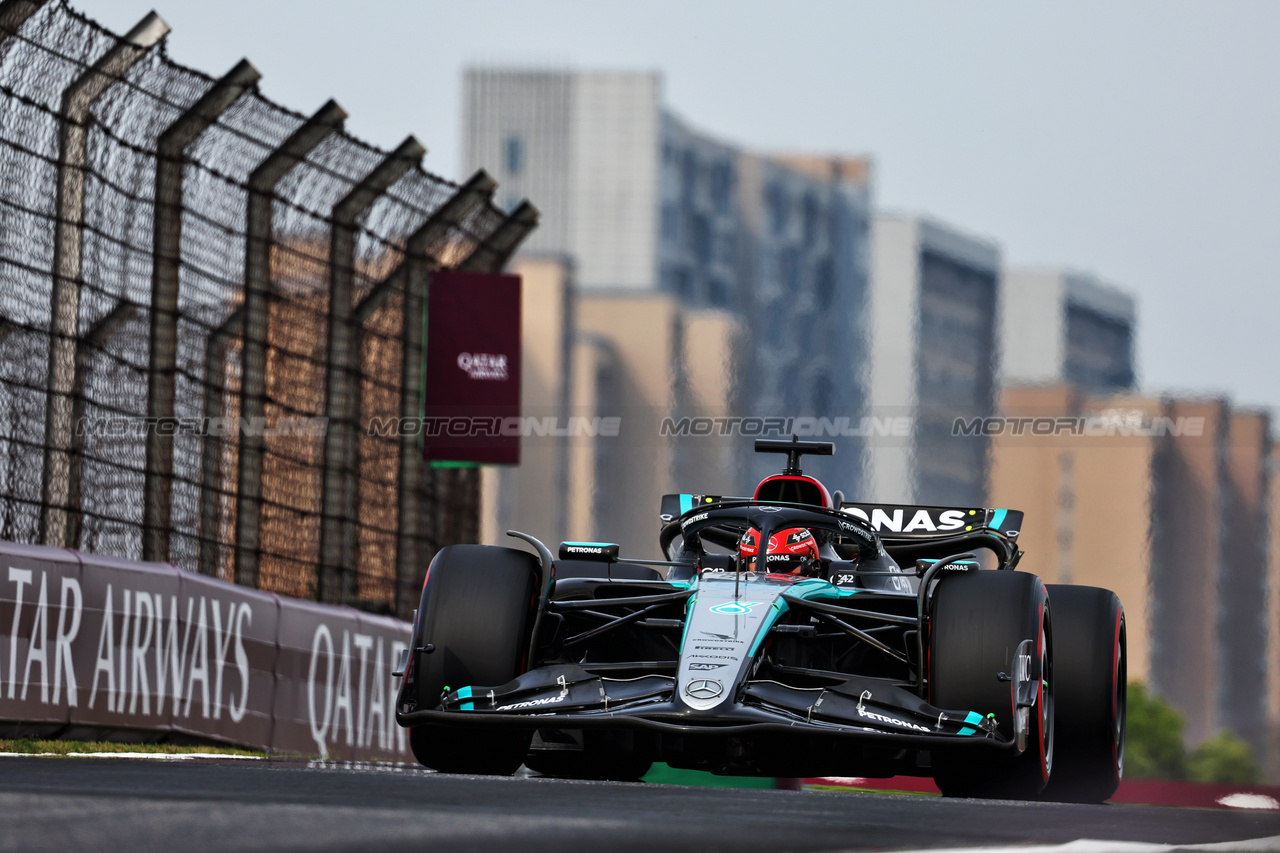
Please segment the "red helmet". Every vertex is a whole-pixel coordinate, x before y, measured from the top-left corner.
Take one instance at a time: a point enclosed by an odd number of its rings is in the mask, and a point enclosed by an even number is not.
[[[819,549],[811,532],[804,528],[789,528],[773,533],[770,539],[766,553],[766,572],[772,574],[800,573],[812,561],[819,560]],[[740,566],[745,568],[754,561],[758,553],[759,531],[752,527],[741,537],[738,554]]]

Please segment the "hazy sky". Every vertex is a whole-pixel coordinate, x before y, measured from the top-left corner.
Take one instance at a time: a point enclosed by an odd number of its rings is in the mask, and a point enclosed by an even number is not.
[[[875,195],[880,208],[921,212],[999,242],[1009,263],[1072,266],[1130,290],[1139,298],[1139,370],[1144,389],[1225,392],[1241,405],[1280,405],[1280,1],[1254,2],[812,2],[770,3],[724,0],[668,2],[511,2],[399,0],[157,0],[156,10],[174,27],[168,47],[175,59],[218,76],[244,55],[261,70],[265,94],[305,113],[333,96],[349,111],[348,130],[387,148],[413,132],[429,149],[428,168],[459,179],[460,71],[468,63],[662,71],[668,106],[702,130],[749,148],[871,153],[875,162]],[[152,0],[74,0],[77,7],[121,32],[152,8]]]

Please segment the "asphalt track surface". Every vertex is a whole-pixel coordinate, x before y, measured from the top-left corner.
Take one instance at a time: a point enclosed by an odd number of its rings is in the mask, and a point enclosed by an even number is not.
[[[0,851],[126,850],[131,851],[294,850],[605,851],[785,851],[887,850],[1062,843],[1082,838],[1186,844],[1280,836],[1280,813],[1129,806],[1074,806],[812,791],[752,790],[440,775],[410,767],[305,763],[24,758],[0,758]]]

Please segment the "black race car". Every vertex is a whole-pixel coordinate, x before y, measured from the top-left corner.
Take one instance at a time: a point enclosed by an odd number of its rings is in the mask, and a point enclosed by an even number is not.
[[[1044,584],[1033,574],[1017,571],[1022,513],[1015,510],[850,503],[801,471],[801,455],[831,455],[830,443],[761,440],[755,450],[787,454],[786,470],[761,482],[750,499],[687,494],[664,497],[659,536],[662,560],[622,559],[615,544],[564,542],[556,555],[530,535],[509,531],[534,551],[474,544],[442,548],[430,565],[416,616],[412,647],[399,664],[398,723],[407,727],[417,760],[443,773],[511,774],[523,765],[542,774],[576,778],[638,780],[654,761],[724,774],[785,777],[931,775],[945,795],[1102,801],[1115,792],[1123,766],[1126,668],[1124,612],[1115,594],[1099,588]]]

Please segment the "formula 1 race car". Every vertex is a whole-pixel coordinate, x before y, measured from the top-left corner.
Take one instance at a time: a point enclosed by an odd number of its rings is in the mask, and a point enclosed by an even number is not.
[[[395,673],[402,678],[396,714],[420,763],[443,773],[511,774],[522,765],[547,776],[639,780],[654,762],[724,774],[778,777],[931,775],[944,795],[1099,802],[1114,794],[1122,771],[1125,727],[1126,642],[1123,610],[1115,594],[1099,588],[1045,584],[1033,574],[1014,571],[1022,555],[1016,544],[1023,513],[1011,509],[853,504],[801,472],[801,455],[831,455],[831,443],[757,440],[756,451],[787,454],[786,470],[762,481],[751,498],[680,494],[663,498],[658,560],[622,559],[612,543],[564,542],[556,555],[531,535],[510,531],[534,550],[464,544],[441,549],[429,566],[411,642]]]

